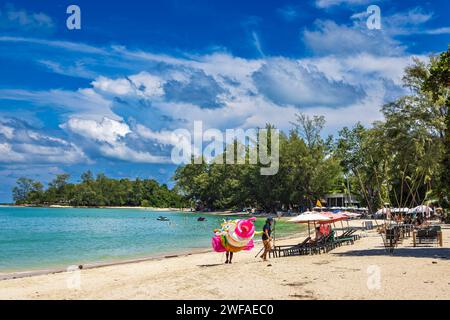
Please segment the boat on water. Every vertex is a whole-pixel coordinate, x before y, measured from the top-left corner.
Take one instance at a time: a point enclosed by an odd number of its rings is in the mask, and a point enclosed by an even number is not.
[[[196,220],[199,221],[206,221],[206,218],[204,217],[200,217]]]
[[[167,217],[163,216],[160,216],[156,219],[159,221],[169,221],[171,220]]]

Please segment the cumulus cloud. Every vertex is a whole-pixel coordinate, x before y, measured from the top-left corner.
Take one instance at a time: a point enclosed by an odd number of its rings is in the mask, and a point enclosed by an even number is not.
[[[16,121],[12,121],[5,123],[0,122],[0,162],[7,163],[20,163],[24,162],[41,163],[62,163],[66,164],[79,163],[86,163],[90,161],[83,151],[78,146],[73,143],[60,138],[41,133],[28,127],[23,123]]]
[[[186,55],[177,57],[141,51],[131,51],[124,47],[115,47],[109,50],[87,46],[84,54],[100,51],[102,57],[109,57],[117,53],[118,64],[134,62],[139,70],[117,77],[106,75],[96,76],[91,85],[73,91],[56,89],[47,91],[0,89],[0,99],[17,100],[60,110],[60,129],[94,160],[104,158],[139,163],[165,163],[173,145],[184,141],[188,137],[172,137],[171,132],[176,129],[185,129],[192,133],[194,121],[202,121],[205,129],[211,128],[224,129],[264,127],[268,122],[283,130],[288,130],[295,113],[302,112],[326,116],[330,133],[344,125],[351,125],[357,121],[367,124],[380,118],[379,108],[386,101],[402,93],[401,80],[403,69],[410,61],[410,57],[400,48],[396,51],[385,51],[379,48],[371,50],[362,46],[372,37],[353,26],[342,26],[330,21],[320,21],[310,30],[305,30],[304,34],[307,45],[314,50],[322,45],[321,54],[308,58],[267,57],[255,59],[240,58],[224,52],[202,55]],[[55,43],[46,41],[42,46],[51,46],[57,50],[70,51],[71,43]],[[0,137],[10,134],[10,130],[1,128]],[[375,37],[373,47],[377,47],[380,38]],[[334,46],[341,47],[341,52],[334,50]],[[395,48],[397,44],[391,40],[390,44]],[[336,41],[333,36],[341,37]]]
[[[191,73],[189,78],[183,81],[173,80],[168,81],[164,86],[164,90],[168,101],[191,103],[198,106],[208,108],[215,108],[221,106],[220,95],[224,94],[226,91],[222,86],[218,84],[212,76],[208,76],[202,70],[193,70]]]
[[[102,76],[98,77],[92,84],[94,88],[100,91],[114,95],[121,96],[133,95],[141,97],[146,97],[148,98],[160,96],[164,94],[163,86],[164,82],[161,78],[152,75],[146,72],[142,72],[127,78],[112,79]]]
[[[89,142],[93,142],[102,155],[107,157],[131,162],[152,163],[163,163],[168,162],[166,157],[152,154],[145,150],[138,150],[131,148],[128,144],[127,136],[132,132],[129,126],[125,123],[113,120],[108,118],[104,118],[100,121],[72,118],[60,126],[62,128],[78,135],[84,138]]]
[[[353,103],[364,96],[364,92],[360,88],[348,84],[341,80],[337,81],[328,79],[325,75],[312,65],[306,66],[302,66],[299,62],[281,58],[269,60],[262,68],[252,75],[260,92],[277,104],[282,105],[290,105],[302,107],[317,106],[325,106],[332,107],[346,105]]]
[[[25,156],[13,150],[13,148],[11,144],[7,143],[0,143],[0,162],[4,162],[8,163],[15,162],[21,162],[25,160]]]
[[[104,117],[100,122],[93,120],[89,120],[76,118],[72,118],[66,123],[61,125],[62,128],[87,138],[101,142],[105,142],[113,144],[121,139],[131,132],[127,124],[114,120]]]

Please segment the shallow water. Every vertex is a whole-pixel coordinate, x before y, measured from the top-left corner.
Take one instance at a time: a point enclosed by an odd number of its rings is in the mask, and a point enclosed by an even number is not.
[[[34,208],[0,207],[0,272],[6,272],[53,268],[63,268],[73,264],[102,263],[134,258],[138,258],[189,251],[202,248],[210,248],[210,241],[214,229],[219,227],[224,218],[233,218],[228,217],[175,212],[159,212],[136,209],[91,209],[69,208]],[[277,237],[298,231],[298,226],[280,222],[277,225]],[[262,229],[263,219],[258,219],[256,224],[257,230]],[[171,221],[156,221],[160,215],[168,217]],[[198,216],[204,216],[208,220],[201,222],[197,221]]]

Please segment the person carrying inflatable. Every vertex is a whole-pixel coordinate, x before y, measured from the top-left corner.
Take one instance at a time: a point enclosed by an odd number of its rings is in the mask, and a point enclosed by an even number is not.
[[[217,252],[226,252],[226,259],[225,263],[232,263],[233,253],[243,250],[251,250],[254,246],[253,239],[255,231],[254,221],[257,219],[253,217],[242,221],[241,219],[224,221],[221,226],[221,229],[214,230],[215,235],[212,239],[212,247]]]

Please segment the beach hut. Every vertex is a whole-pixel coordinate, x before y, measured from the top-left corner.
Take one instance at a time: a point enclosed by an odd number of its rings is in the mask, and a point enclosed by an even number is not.
[[[316,223],[325,221],[332,222],[331,218],[321,213],[313,212],[306,212],[304,213],[299,215],[287,221],[297,223],[307,223],[308,225],[308,231],[309,235],[311,234],[310,229],[310,223]]]

